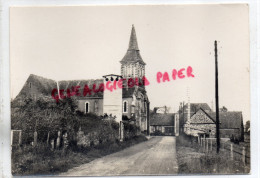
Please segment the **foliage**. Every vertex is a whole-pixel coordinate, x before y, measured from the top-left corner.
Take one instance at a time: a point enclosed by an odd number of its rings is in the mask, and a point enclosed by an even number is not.
[[[89,113],[85,114],[77,110],[77,101],[71,98],[67,98],[56,102],[49,98],[39,97],[38,96],[37,100],[28,97],[28,98],[16,100],[11,103],[11,120],[12,118],[11,127],[12,129],[21,130],[23,131],[22,136],[23,143],[27,144],[33,141],[33,135],[36,130],[38,134],[38,142],[46,142],[49,133],[49,139],[56,138],[59,130],[62,134],[66,132],[68,133],[68,141],[75,141],[76,135],[81,124],[84,128],[84,124],[88,126],[87,130],[95,128],[100,124],[101,120],[98,116]]]
[[[132,138],[126,141],[122,142],[109,142],[98,145],[94,147],[85,148],[83,149],[79,147],[72,149],[72,148],[65,150],[57,150],[51,151],[51,149],[42,143],[38,144],[35,148],[29,145],[25,145],[20,148],[13,148],[12,153],[12,174],[17,176],[20,175],[45,175],[56,174],[67,171],[69,169],[91,161],[94,159],[116,152],[136,144],[147,140],[145,136],[141,135]]]
[[[189,136],[184,134],[179,135],[181,136],[176,137],[177,158],[178,166],[178,173],[181,174],[221,174],[248,173],[249,169],[243,165],[242,161],[237,161],[228,159],[230,152],[223,151],[221,150],[220,154],[216,154],[214,150],[214,152],[205,153],[201,147],[196,140],[196,137]]]
[[[140,128],[134,124],[128,123],[129,122],[124,122],[124,139],[126,140],[131,138],[135,136],[140,132]]]
[[[220,107],[220,112],[227,112],[228,110],[224,105],[221,109]]]

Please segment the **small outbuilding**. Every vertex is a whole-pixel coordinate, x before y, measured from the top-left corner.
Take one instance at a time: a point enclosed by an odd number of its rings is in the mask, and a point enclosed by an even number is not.
[[[167,113],[163,114],[159,113],[155,113],[151,116],[150,121],[150,134],[153,135],[163,135],[174,136],[178,136],[179,134],[179,115],[175,113]]]

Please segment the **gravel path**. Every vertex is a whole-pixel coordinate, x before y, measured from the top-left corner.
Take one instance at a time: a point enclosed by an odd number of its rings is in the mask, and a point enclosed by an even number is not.
[[[178,173],[178,168],[176,156],[176,141],[175,137],[165,136],[167,137],[154,137],[145,142],[143,142],[123,150],[92,161],[92,162],[71,169],[66,172],[61,174],[63,176],[107,176],[130,175],[174,175]]]

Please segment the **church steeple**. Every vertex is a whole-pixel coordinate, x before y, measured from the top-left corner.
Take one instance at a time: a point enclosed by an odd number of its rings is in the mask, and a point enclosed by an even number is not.
[[[131,34],[130,38],[128,50],[138,50],[139,51],[137,40],[135,29],[133,24],[132,26]]]
[[[126,78],[132,77],[136,77],[141,78],[145,75],[145,65],[146,65],[142,58],[140,54],[140,49],[139,51],[137,40],[136,33],[134,25],[132,25],[132,27],[129,44],[128,49],[125,55],[121,61],[120,60],[121,66],[121,75]]]

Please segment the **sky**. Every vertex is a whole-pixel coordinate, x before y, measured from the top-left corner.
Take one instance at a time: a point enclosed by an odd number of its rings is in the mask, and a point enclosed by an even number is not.
[[[225,106],[230,111],[242,111],[244,120],[250,120],[250,94],[249,37],[248,6],[244,4],[216,5],[175,5],[95,6],[25,7],[11,7],[10,12],[10,44],[11,98],[15,98],[31,73],[36,75],[55,80],[92,79],[102,78],[105,74],[120,74],[120,61],[124,56],[127,50],[132,26],[134,24],[141,56],[146,64],[146,76],[150,83],[146,88],[151,105],[151,108],[165,105],[171,107],[171,112],[176,112],[180,102],[187,102],[189,97],[191,103],[207,103],[215,108],[215,72],[214,41],[218,40],[219,80],[219,107]],[[171,73],[173,69],[187,68],[189,65],[193,68],[194,78],[188,78],[172,80]],[[157,84],[156,77],[157,72],[168,72],[171,81]]]

